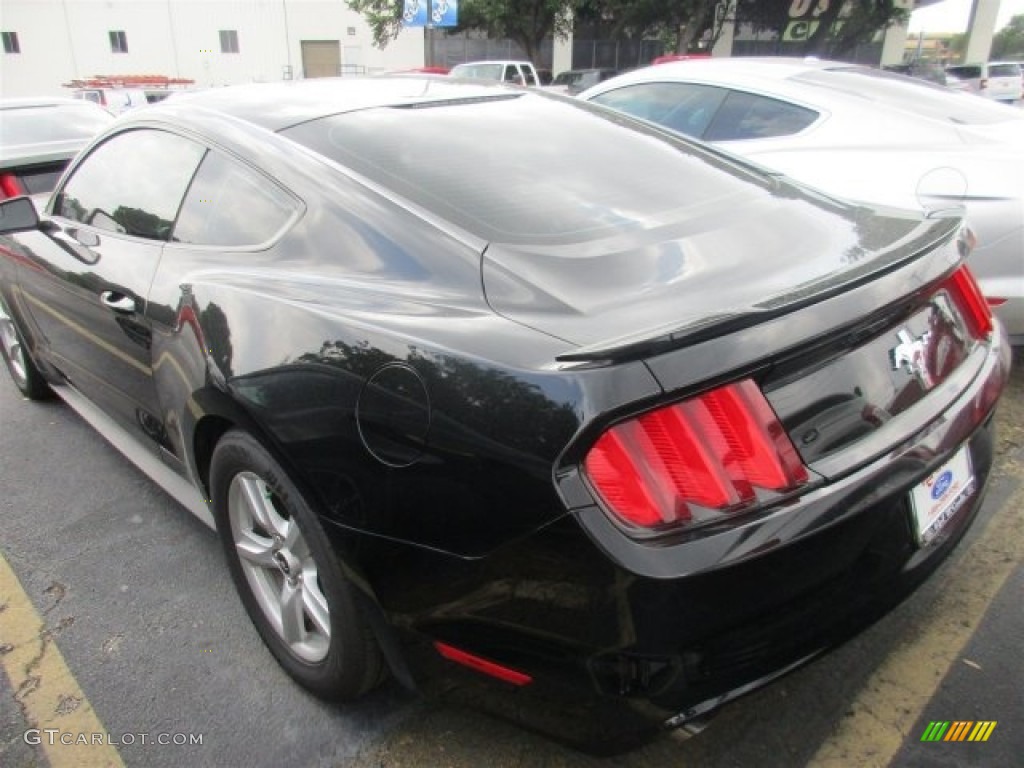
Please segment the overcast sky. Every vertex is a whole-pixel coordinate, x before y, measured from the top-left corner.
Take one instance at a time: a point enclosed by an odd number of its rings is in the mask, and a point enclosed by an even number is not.
[[[945,0],[913,12],[909,27],[911,33],[922,31],[930,33],[947,32],[961,32],[966,31],[972,0]],[[1012,16],[1024,14],[1024,0],[1002,0],[996,26],[997,31],[1007,24]]]

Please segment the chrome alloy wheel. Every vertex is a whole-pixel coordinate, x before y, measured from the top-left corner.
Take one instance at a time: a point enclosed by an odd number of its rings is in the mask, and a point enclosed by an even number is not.
[[[6,312],[1,302],[0,304],[0,343],[9,362],[11,372],[20,386],[24,386],[28,379],[26,360],[24,350],[12,320]]]
[[[267,483],[255,473],[243,471],[232,477],[228,494],[228,512],[233,540],[243,572],[254,597],[273,628],[295,656],[308,663],[319,663],[328,655],[331,631],[328,603],[319,580],[317,564],[296,520],[284,512]]]

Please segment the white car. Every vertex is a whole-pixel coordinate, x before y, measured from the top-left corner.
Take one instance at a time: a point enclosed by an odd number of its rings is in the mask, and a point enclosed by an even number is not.
[[[959,65],[946,68],[947,85],[956,90],[964,90],[994,100],[1010,103],[1024,98],[1024,75],[1021,64],[1017,62],[990,62],[985,64]]]
[[[934,211],[963,204],[978,243],[969,260],[987,298],[1008,329],[1014,344],[1024,344],[1024,111],[895,74],[839,62],[781,58],[734,58],[685,61],[637,70],[598,84],[578,97],[619,110],[716,145],[834,195],[870,203]]]
[[[0,100],[0,200],[23,195],[47,197],[70,162],[95,134],[108,125],[114,118],[109,112],[96,105],[70,99],[42,97]]]

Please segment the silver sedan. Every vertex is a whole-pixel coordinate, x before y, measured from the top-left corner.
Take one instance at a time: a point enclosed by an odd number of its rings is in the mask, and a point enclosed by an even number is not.
[[[605,81],[583,92],[579,98],[611,107],[716,145],[834,195],[876,204],[937,210],[964,204],[978,244],[969,260],[984,292],[1016,344],[1024,344],[1024,111],[895,74],[840,62],[781,58],[734,58],[685,61],[645,68]]]

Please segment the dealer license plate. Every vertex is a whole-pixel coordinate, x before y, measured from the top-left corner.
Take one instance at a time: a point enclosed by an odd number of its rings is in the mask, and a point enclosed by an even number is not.
[[[932,541],[945,525],[970,497],[977,485],[972,470],[968,451],[965,445],[952,458],[911,491],[911,503],[916,539],[919,545],[925,545]]]

